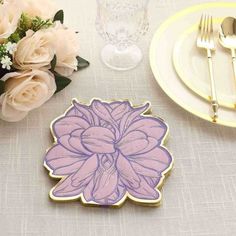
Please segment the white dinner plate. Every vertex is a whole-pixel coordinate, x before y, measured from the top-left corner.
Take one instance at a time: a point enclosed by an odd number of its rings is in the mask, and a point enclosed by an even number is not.
[[[195,54],[190,49],[190,45],[188,45],[189,51],[184,50],[180,67],[182,67],[187,80],[191,75],[197,76],[196,80],[199,80],[201,85],[195,85],[192,78],[191,81],[191,86],[194,87],[193,85],[198,86],[194,93],[179,77],[172,62],[173,51],[176,46],[176,42],[183,36],[184,32],[190,35],[193,39],[195,28],[198,23],[200,18],[203,13],[212,15],[218,19],[222,19],[228,16],[234,16],[236,9],[236,3],[214,2],[216,3],[211,3],[203,4],[191,7],[180,12],[171,17],[165,22],[160,27],[155,34],[152,41],[150,49],[150,61],[151,67],[157,82],[167,95],[180,106],[186,110],[199,117],[208,121],[213,122],[211,115],[211,107],[209,101],[201,97],[209,95],[209,87],[206,76],[207,70],[207,66],[205,57],[196,51]],[[226,92],[221,92],[221,104],[225,105],[219,108],[219,117],[215,123],[236,128],[236,110],[228,108],[234,99],[231,77],[232,69],[230,61],[230,54],[228,57],[227,54],[228,53],[221,51],[222,60],[229,61],[219,65],[218,64],[217,69],[227,70],[228,72],[226,80],[229,85],[225,86],[224,90],[229,88],[230,96],[225,96]],[[187,58],[193,62],[187,62],[186,59],[183,59],[185,54],[193,55]],[[195,92],[197,91],[202,91],[199,97]],[[198,68],[191,69],[196,66],[201,66],[197,72]],[[196,54],[198,59],[194,58]],[[186,67],[191,67],[188,69],[184,68]],[[225,69],[221,67],[226,66]],[[186,43],[189,40],[185,40]],[[220,84],[223,82],[217,82]]]

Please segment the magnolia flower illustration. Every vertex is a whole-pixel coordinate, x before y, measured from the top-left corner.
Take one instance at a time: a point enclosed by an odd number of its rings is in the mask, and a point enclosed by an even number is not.
[[[93,100],[90,106],[82,105],[73,99],[73,105],[64,115],[52,123],[52,132],[55,138],[55,145],[47,152],[44,163],[52,177],[61,178],[60,182],[51,190],[50,197],[55,200],[66,200],[81,199],[83,203],[101,205],[119,205],[124,202],[126,198],[142,203],[158,203],[161,198],[161,194],[158,188],[162,182],[166,174],[172,166],[173,159],[167,149],[162,146],[163,141],[167,133],[167,125],[159,118],[155,118],[145,114],[149,108],[149,104],[139,107],[134,108],[128,101],[107,103],[99,100]]]

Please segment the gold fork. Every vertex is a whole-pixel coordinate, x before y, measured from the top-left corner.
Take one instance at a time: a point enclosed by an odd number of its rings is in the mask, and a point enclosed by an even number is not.
[[[215,46],[213,32],[213,20],[212,16],[206,15],[202,15],[199,25],[199,31],[197,41],[197,46],[206,50],[208,59],[209,73],[211,89],[211,97],[210,95],[211,104],[213,112],[213,116],[212,118],[215,123],[218,117],[218,110],[219,106],[217,98],[215,83],[214,78],[213,67],[212,56],[212,52],[215,51]]]

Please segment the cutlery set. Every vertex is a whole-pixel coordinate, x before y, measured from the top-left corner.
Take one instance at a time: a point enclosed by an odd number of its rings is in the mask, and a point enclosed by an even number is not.
[[[235,82],[236,84],[236,19],[232,17],[227,17],[223,22],[220,29],[220,32],[219,37],[220,35],[220,40],[219,40],[222,46],[226,48],[231,50],[232,59],[234,75]]]
[[[215,2],[190,7],[179,12],[167,19],[154,34],[150,48],[150,64],[156,81],[169,98],[182,108],[195,116],[215,124],[236,128],[236,19],[234,18],[236,9],[236,3]]]
[[[197,47],[205,50],[208,59],[209,75],[210,81],[211,93],[210,97],[213,114],[211,117],[213,122],[217,122],[219,105],[217,97],[216,85],[215,85],[213,65],[212,53],[216,50],[214,38],[213,20],[212,16],[206,15],[202,15],[200,21],[198,31],[197,43]],[[233,67],[235,83],[236,86],[236,19],[232,17],[228,17],[223,20],[220,28],[219,35],[219,41],[221,45],[225,48],[230,49],[232,58]]]

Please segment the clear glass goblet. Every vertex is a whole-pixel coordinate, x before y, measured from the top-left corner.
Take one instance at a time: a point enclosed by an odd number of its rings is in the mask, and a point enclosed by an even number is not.
[[[149,0],[97,0],[97,13],[96,28],[100,35],[104,38],[107,43],[107,45],[103,48],[101,53],[102,61],[109,67],[116,70],[128,70],[133,68],[137,66],[141,61],[143,56],[141,50],[135,44],[147,31],[149,26],[148,21],[147,11],[147,7]]]

